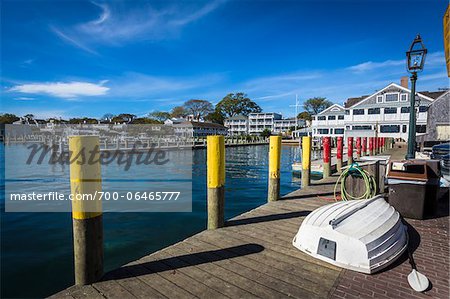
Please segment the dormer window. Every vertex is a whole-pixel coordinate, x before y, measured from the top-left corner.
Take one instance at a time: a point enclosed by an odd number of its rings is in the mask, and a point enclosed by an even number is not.
[[[406,94],[401,94],[401,96],[400,100],[403,101],[407,101],[408,99],[408,94],[404,93]]]
[[[377,103],[382,103],[383,101],[383,96],[382,95],[378,95],[376,98]]]
[[[398,102],[399,100],[399,94],[397,93],[388,93],[386,94],[385,95],[385,102]]]

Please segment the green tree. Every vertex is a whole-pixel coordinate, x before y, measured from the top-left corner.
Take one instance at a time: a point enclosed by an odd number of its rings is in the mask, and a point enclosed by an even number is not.
[[[156,120],[160,122],[163,122],[171,117],[171,114],[167,112],[161,111],[156,111],[149,113],[148,117]]]
[[[203,117],[204,117],[215,110],[213,106],[209,101],[197,99],[192,99],[184,103],[184,109],[189,113],[193,115],[194,119],[198,121]]]
[[[325,98],[321,97],[313,97],[315,98],[311,98],[304,102],[304,109],[309,113],[312,115],[315,115],[321,112],[331,106],[333,103]]]
[[[216,109],[215,111],[209,114],[205,117],[205,120],[215,123],[224,125],[223,124],[224,122],[224,118],[222,114]]]
[[[260,135],[265,138],[269,137],[270,135],[271,137],[271,130],[266,128],[266,129],[263,130]]]
[[[307,121],[311,121],[312,119],[312,117],[310,113],[306,111],[302,111],[304,112],[300,112],[297,117],[298,119],[302,119]]]
[[[250,99],[249,99],[245,93],[239,92],[235,94],[230,93],[223,98],[216,106],[216,110],[220,113],[225,117],[232,117],[236,115],[241,114],[247,117],[251,113],[258,113],[262,111],[261,107]]]
[[[171,111],[170,115],[173,117],[177,118],[184,117],[188,114],[184,107],[182,106],[175,106]]]
[[[14,123],[14,122],[19,120],[20,118],[13,114],[5,113],[0,115],[0,124],[10,124]]]

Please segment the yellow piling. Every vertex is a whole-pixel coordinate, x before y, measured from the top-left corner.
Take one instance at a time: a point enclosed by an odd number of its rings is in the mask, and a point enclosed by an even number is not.
[[[218,135],[207,136],[207,181],[208,185],[207,198],[208,220],[207,227],[209,229],[216,229],[224,226],[224,195],[225,173],[225,145],[224,136]]]
[[[102,189],[99,144],[99,136],[69,136],[70,166],[70,176],[72,200],[72,211],[74,243],[75,284],[80,285],[90,284],[100,279],[103,274],[103,238],[102,207],[99,193]],[[94,159],[89,159],[92,153]]]
[[[280,193],[280,175],[281,153],[281,136],[270,136],[269,149],[269,170],[268,193],[268,201],[274,201],[278,200]]]
[[[307,136],[303,137],[302,138],[302,188],[310,185],[310,179],[311,159],[311,137]]]

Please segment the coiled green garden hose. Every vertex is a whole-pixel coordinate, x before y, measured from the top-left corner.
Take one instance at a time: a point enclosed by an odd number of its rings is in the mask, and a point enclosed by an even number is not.
[[[344,170],[342,172],[337,181],[335,185],[334,192],[334,197],[336,201],[338,201],[337,194],[338,186],[340,182],[340,187],[341,199],[342,201],[355,200],[368,199],[374,197],[376,194],[376,183],[375,178],[366,171],[360,167],[357,163],[353,163],[348,167]],[[346,190],[345,185],[345,180],[350,176],[357,176],[361,177],[364,181],[365,187],[365,192],[360,196],[355,196],[351,194]]]

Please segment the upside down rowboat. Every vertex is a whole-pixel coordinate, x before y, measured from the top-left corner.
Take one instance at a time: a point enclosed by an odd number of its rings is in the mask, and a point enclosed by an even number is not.
[[[371,199],[339,202],[320,207],[309,214],[304,220],[298,232],[293,240],[293,246],[314,257],[344,268],[369,274],[379,271],[395,261],[407,248],[406,226],[402,223],[399,213],[380,196],[376,196]]]

